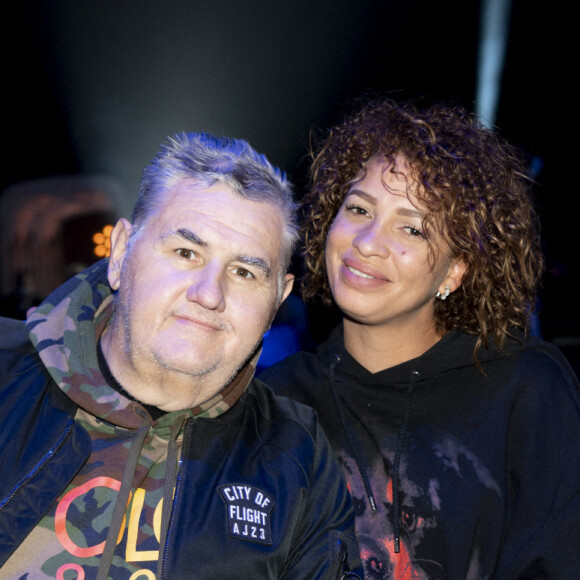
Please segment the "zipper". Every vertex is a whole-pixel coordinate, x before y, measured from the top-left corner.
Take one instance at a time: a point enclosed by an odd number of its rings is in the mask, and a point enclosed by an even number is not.
[[[337,580],[345,580],[349,579],[354,580],[361,580],[357,573],[351,572],[348,562],[348,550],[346,542],[337,531],[338,539],[337,537],[338,551],[337,557],[338,565],[334,578]]]
[[[171,529],[175,519],[176,511],[176,506],[179,494],[182,474],[183,458],[180,458],[179,463],[179,468],[176,477],[175,491],[171,507],[171,513],[166,536],[164,540],[164,546],[162,562],[160,573],[160,580],[166,578],[166,572],[168,556],[168,548],[171,535]]]
[[[54,456],[61,449],[72,434],[75,422],[72,418],[68,424],[64,432],[57,441],[56,443],[22,480],[18,482],[5,498],[0,503],[0,509],[5,508],[8,503],[12,500],[17,493],[39,474]]]

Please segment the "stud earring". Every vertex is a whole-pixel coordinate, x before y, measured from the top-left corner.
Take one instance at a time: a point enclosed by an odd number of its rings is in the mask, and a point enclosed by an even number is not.
[[[444,301],[450,294],[450,290],[449,286],[445,286],[443,294],[439,291],[438,290],[435,296],[441,300]]]

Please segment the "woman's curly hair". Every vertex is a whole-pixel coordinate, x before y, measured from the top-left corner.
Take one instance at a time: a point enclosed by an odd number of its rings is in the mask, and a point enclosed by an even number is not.
[[[474,116],[457,107],[439,105],[420,110],[413,105],[400,105],[388,99],[374,99],[331,129],[315,154],[310,172],[311,187],[304,200],[305,221],[304,242],[305,273],[302,283],[303,297],[307,299],[319,295],[326,304],[333,304],[325,268],[325,242],[332,223],[352,182],[371,157],[380,156],[393,163],[397,155],[403,156],[412,169],[412,175],[418,181],[413,188],[423,209],[427,211],[425,227],[436,229],[447,243],[454,257],[461,257],[467,266],[461,287],[445,301],[435,301],[435,322],[441,336],[454,328],[479,336],[478,345],[486,344],[492,336],[500,348],[511,326],[527,329],[543,267],[536,214],[531,200],[530,181],[526,176],[524,164],[515,149],[491,131],[483,127]]]

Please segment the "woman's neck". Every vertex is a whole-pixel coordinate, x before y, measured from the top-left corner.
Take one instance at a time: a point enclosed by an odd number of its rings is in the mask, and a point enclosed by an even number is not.
[[[347,318],[343,319],[345,348],[357,362],[373,373],[398,365],[421,355],[439,341],[441,337],[437,332],[434,325],[427,328],[416,329],[402,328],[395,326],[386,326],[362,324]]]

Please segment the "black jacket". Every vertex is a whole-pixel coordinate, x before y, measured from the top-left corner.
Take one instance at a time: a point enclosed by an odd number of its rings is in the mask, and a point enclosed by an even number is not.
[[[560,351],[545,342],[521,336],[508,341],[502,354],[492,347],[478,350],[481,371],[473,361],[475,338],[454,330],[422,356],[373,375],[359,364],[344,349],[342,327],[338,327],[316,353],[297,353],[260,375],[275,390],[314,407],[347,476],[355,507],[357,535],[367,578],[448,578],[453,579],[580,578],[580,403],[577,380]]]
[[[350,563],[357,564],[357,547],[354,539],[351,501],[338,465],[312,411],[287,399],[277,397],[260,381],[252,380],[242,397],[226,412],[214,418],[188,418],[185,423],[180,467],[175,482],[175,495],[167,533],[162,539],[163,568],[160,578],[195,579],[236,578],[341,578],[346,552],[350,551]],[[86,430],[75,420],[78,405],[58,387],[37,352],[49,342],[45,339],[33,348],[23,323],[0,318],[0,567],[7,560],[63,492],[91,454],[91,440]],[[245,505],[231,490],[232,485],[243,485],[255,495],[262,493],[270,499],[258,522],[253,515],[241,515]],[[102,267],[91,275],[102,279]],[[87,309],[82,308],[83,316],[88,320]],[[80,346],[85,338],[74,339]],[[93,283],[80,284],[92,288]],[[242,521],[249,523],[245,530]]]

